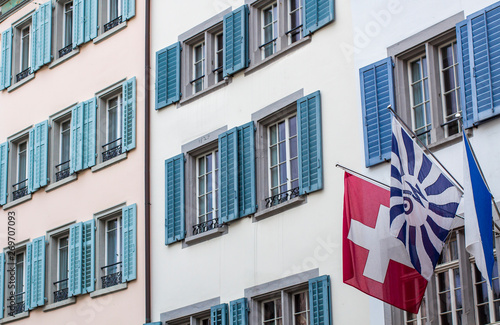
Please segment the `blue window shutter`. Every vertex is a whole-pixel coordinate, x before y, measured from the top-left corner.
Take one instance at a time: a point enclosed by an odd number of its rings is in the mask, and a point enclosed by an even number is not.
[[[52,15],[52,6],[50,1],[41,5],[32,16],[32,33],[31,38],[32,44],[31,65],[32,71],[36,71],[45,64],[50,62],[51,58],[51,37]]]
[[[10,87],[11,83],[12,65],[12,27],[2,32],[1,45],[1,50],[0,55],[1,59],[0,66],[0,90]]]
[[[230,325],[248,325],[248,310],[247,299],[245,298],[240,298],[242,299],[235,300],[230,302]]]
[[[309,280],[309,291],[310,313],[310,325],[332,325],[331,310],[331,300],[330,277],[327,275],[325,275]]]
[[[472,91],[472,75],[469,51],[468,26],[468,20],[464,20],[456,25],[457,45],[458,52],[457,55],[458,59],[459,77],[460,88],[463,90],[460,93],[460,100],[462,112],[462,118],[464,127],[469,128],[473,126],[474,118],[474,109]]]
[[[255,162],[255,138],[254,134],[255,130],[253,121],[237,128],[238,136],[238,197],[239,217],[243,217],[256,212],[256,185]]]
[[[72,18],[73,22],[72,30],[73,48],[75,48],[79,45],[84,43],[84,5],[84,0],[73,0],[73,9]]]
[[[297,100],[297,106],[298,152],[299,182],[300,194],[310,193],[322,189],[323,185],[322,139],[321,124],[321,103],[320,92],[319,91]]]
[[[83,169],[83,110],[83,104],[81,103],[72,108],[70,138],[71,136],[70,153],[70,175],[78,171]]]
[[[31,285],[32,281],[32,250],[33,246],[31,242],[26,244],[26,252],[25,257],[26,255],[25,275],[26,279],[25,288],[26,291],[25,296],[25,311],[27,311],[33,309],[31,306],[32,289]]]
[[[30,308],[32,309],[39,306],[43,306],[45,303],[45,297],[44,293],[45,285],[45,235],[37,238],[32,241],[32,245],[31,286],[31,301]]]
[[[32,72],[37,71],[39,67],[37,64],[37,56],[40,52],[39,48],[41,44],[39,39],[40,33],[39,31],[40,27],[40,11],[36,10],[31,17],[32,20],[30,36],[30,45],[31,49],[30,54],[30,61],[31,59],[30,66]]]
[[[133,204],[122,208],[122,225],[123,251],[123,255],[122,282],[132,281],[131,280],[136,280],[137,260],[137,208],[136,204]]]
[[[122,88],[123,98],[122,121],[122,153],[129,151],[136,147],[136,79],[135,77],[131,79],[124,82]]]
[[[214,306],[211,307],[211,325],[229,325],[228,322],[228,306],[226,303]]]
[[[391,157],[392,132],[391,131],[391,116],[390,112],[387,108],[390,104],[395,110],[395,101],[393,81],[393,67],[391,58],[387,58],[360,69],[360,81],[364,137],[365,161],[367,167],[380,163]]]
[[[97,18],[98,12],[98,0],[83,0],[84,14],[84,28],[83,43],[87,42],[97,37],[98,17]]]
[[[30,134],[30,142],[32,142],[34,155],[33,160],[33,168],[32,175],[33,173],[32,190],[33,192],[37,190],[41,187],[47,185],[48,171],[48,121],[44,121],[35,125],[33,129],[33,138],[31,138],[31,131]],[[30,146],[31,149],[31,143]]]
[[[0,144],[0,205],[4,205],[7,203],[8,183],[8,158],[9,146],[8,141],[4,143]]]
[[[83,145],[82,150],[83,159],[82,168],[84,169],[92,167],[96,164],[96,99],[95,97],[91,99],[83,102],[83,124],[82,131],[83,137],[82,141]]]
[[[28,179],[27,181],[28,193],[32,193],[34,191],[35,179],[35,158],[36,160],[35,153],[35,141],[36,143],[35,129],[33,128],[29,131],[28,150]]]
[[[89,293],[95,291],[95,220],[91,218],[91,220],[81,223],[81,289],[81,293]]]
[[[124,18],[125,20],[129,20],[131,18],[135,16],[135,0],[123,0],[122,5],[123,3],[123,10],[122,8]]]
[[[220,218],[223,223],[239,218],[238,197],[238,145],[237,128],[234,128],[219,135],[218,140],[218,144],[220,159],[219,177],[220,213]]]
[[[82,223],[78,223],[70,226],[69,232],[68,245],[68,266],[69,270],[68,279],[68,297],[75,296],[81,294],[82,290],[82,234],[83,232]]]
[[[166,245],[173,243],[180,240],[184,239],[185,235],[185,204],[184,181],[184,154],[180,154],[165,161],[165,239]]]
[[[248,22],[249,12],[247,4],[224,16],[223,21],[223,76],[226,77],[248,67],[249,61],[249,37]]]
[[[303,34],[308,35],[312,33],[334,20],[334,0],[304,0],[303,15]]]
[[[5,272],[5,255],[4,253],[0,253],[0,318],[1,320],[4,316],[4,290]]]
[[[181,46],[180,41],[170,46],[157,52],[156,57],[156,102],[155,109],[160,109],[164,107],[180,100],[180,58]]]

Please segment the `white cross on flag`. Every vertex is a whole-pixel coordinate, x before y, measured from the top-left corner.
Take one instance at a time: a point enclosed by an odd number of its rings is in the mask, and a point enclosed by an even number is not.
[[[428,282],[413,268],[407,252],[402,242],[390,234],[390,225],[389,206],[390,196],[389,191],[345,172],[344,195],[343,255],[343,272],[344,282],[370,295],[394,306],[413,313],[417,313]]]

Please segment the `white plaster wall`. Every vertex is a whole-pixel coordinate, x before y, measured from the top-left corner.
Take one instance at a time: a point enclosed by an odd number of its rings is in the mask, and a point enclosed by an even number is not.
[[[361,150],[362,136],[358,129],[361,111],[357,104],[359,95],[354,68],[354,57],[345,57],[340,44],[353,41],[351,4],[348,0],[338,0],[335,5],[336,21],[315,33],[310,43],[288,54],[269,65],[247,76],[240,72],[233,78],[232,83],[202,98],[177,108],[174,104],[157,111],[152,107],[152,269],[152,319],[159,320],[162,313],[220,296],[221,303],[243,297],[246,288],[319,267],[319,274],[330,274],[332,282],[333,324],[382,324],[382,305],[370,304],[369,297],[342,283],[341,243],[342,227],[343,171],[334,167],[336,163],[357,167],[364,165],[364,157]],[[164,160],[180,153],[182,145],[225,125],[229,128],[251,121],[251,114],[268,105],[302,88],[305,95],[320,89],[322,101],[324,189],[308,196],[306,204],[255,223],[249,217],[230,223],[228,234],[182,249],[181,242],[164,246],[165,208]],[[154,0],[152,16],[152,98],[154,98],[154,53],[177,41],[177,36],[230,6],[234,9],[242,5],[243,1],[219,1],[191,0],[182,2]],[[375,318],[370,322],[370,308]]]

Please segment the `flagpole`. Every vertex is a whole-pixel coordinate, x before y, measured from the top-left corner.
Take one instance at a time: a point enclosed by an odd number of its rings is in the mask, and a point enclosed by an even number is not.
[[[419,144],[424,147],[427,151],[448,175],[448,176],[452,178],[456,185],[462,193],[463,195],[464,191],[464,190],[460,183],[456,180],[454,176],[448,171],[440,161],[424,143],[420,139],[409,127],[397,114],[394,110],[393,110],[391,105],[388,105],[387,109],[391,112],[396,119],[405,127],[406,131],[410,133],[412,137],[416,139]]]
[[[366,179],[370,181],[378,184],[389,189],[390,189],[390,186],[386,184],[374,179],[360,173],[341,165],[337,163],[335,167],[342,169],[352,174],[354,174],[361,177]]]

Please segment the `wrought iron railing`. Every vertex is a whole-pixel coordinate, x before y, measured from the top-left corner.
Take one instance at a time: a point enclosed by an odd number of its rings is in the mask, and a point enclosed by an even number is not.
[[[103,151],[102,155],[103,159],[102,157],[103,162],[104,162],[117,156],[121,154],[122,148],[121,139],[123,138],[119,138],[117,139],[112,141],[102,146],[103,150],[108,146],[108,150]],[[120,141],[118,145],[117,142]]]
[[[24,70],[16,75],[16,82],[18,82],[25,78],[31,74],[31,68],[28,68]]]
[[[13,185],[12,185],[14,189],[13,194],[13,200],[16,200],[25,196],[28,194],[28,190],[27,183],[28,179],[26,179],[24,180],[19,182]]]
[[[299,25],[291,29],[284,34],[287,35],[291,33],[293,33],[294,36],[295,34],[300,33],[301,28],[302,30],[303,25],[301,25],[303,24]]]
[[[199,234],[207,231],[210,230],[221,227],[221,224],[218,223],[219,219],[217,218],[213,218],[215,219],[208,220],[204,222],[197,224],[193,226],[193,235]]]
[[[60,58],[69,53],[72,52],[73,48],[73,44],[72,43],[63,48],[58,51],[59,55],[59,59]]]
[[[120,16],[112,20],[104,25],[104,32],[105,32],[119,25],[122,21],[122,16]]]
[[[267,208],[274,206],[287,201],[300,195],[299,188],[300,187],[296,187],[292,189],[275,195],[271,197],[269,197],[265,199]]]
[[[121,270],[116,272],[105,275],[101,277],[102,285],[102,289],[109,287],[114,286],[122,282],[122,272]],[[100,268],[104,272],[105,269],[115,267],[116,269],[120,269],[122,268],[116,266],[120,265],[121,267],[122,261],[106,266]]]
[[[68,279],[66,278],[67,279],[60,280],[53,283],[58,290],[57,290],[53,292],[54,298],[54,303],[57,302],[64,300],[68,298],[68,286],[67,288]]]
[[[55,175],[56,177],[56,182],[61,180],[69,176],[70,174],[70,164],[69,166],[70,160],[69,160],[55,166],[56,170],[58,170]]]
[[[25,311],[25,303],[22,296],[24,295],[24,292],[23,292],[15,295],[15,302],[14,304],[10,304],[9,309],[10,307],[10,311],[8,312],[9,316],[13,316],[21,313]],[[18,297],[21,297],[19,300]]]

